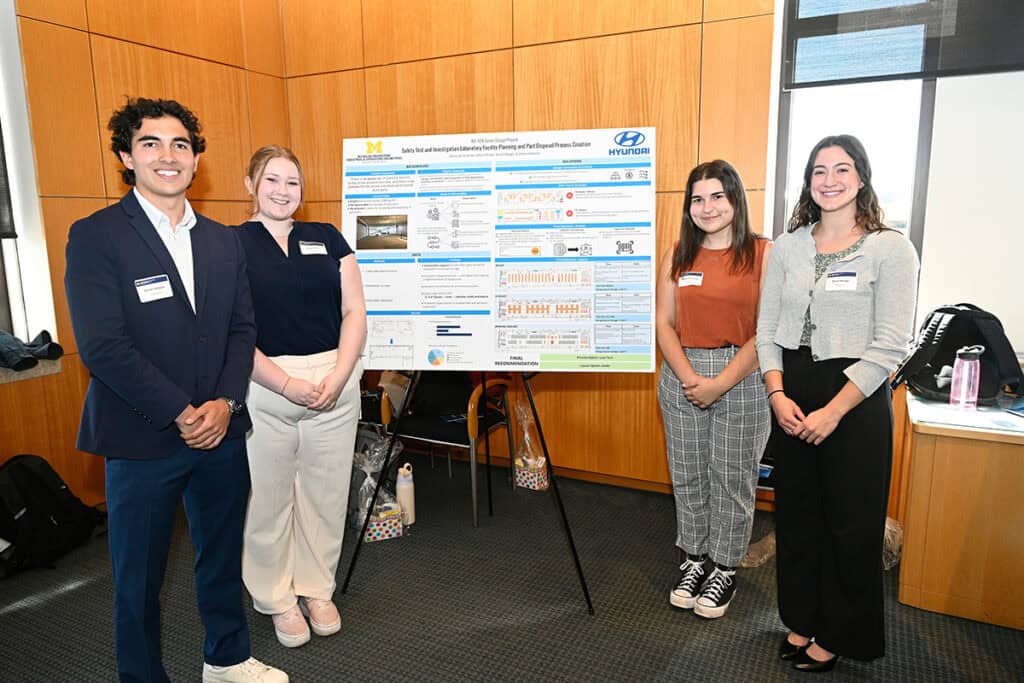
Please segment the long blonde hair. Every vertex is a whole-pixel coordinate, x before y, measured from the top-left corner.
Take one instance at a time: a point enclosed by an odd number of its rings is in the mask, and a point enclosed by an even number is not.
[[[298,172],[300,184],[300,206],[304,193],[305,184],[302,167],[296,155],[287,147],[276,145],[267,145],[259,149],[252,155],[248,167],[247,176],[253,188],[251,195],[252,202],[251,209],[251,215],[256,215],[259,211],[257,192],[259,183],[269,162],[276,158],[283,158],[295,164]]]

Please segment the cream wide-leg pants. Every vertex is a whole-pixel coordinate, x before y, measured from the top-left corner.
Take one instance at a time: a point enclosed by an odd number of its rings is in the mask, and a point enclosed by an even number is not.
[[[246,521],[242,569],[244,583],[252,596],[255,610],[265,614],[279,614],[295,605],[299,596],[331,600],[336,587],[335,576],[340,555],[345,525],[354,446],[360,407],[359,381],[363,370],[358,361],[333,410],[315,411],[293,403],[283,396],[251,381],[247,403],[253,424],[247,443],[252,486]],[[271,359],[292,377],[317,384],[335,368],[336,350],[305,356],[279,356]]]

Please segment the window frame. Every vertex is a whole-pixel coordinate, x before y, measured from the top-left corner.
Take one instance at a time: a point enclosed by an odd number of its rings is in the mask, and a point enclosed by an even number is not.
[[[4,145],[14,221],[18,231],[18,238],[0,240],[0,257],[3,261],[3,277],[0,285],[0,322],[7,320],[13,335],[27,341],[45,329],[57,340],[56,319],[45,232],[36,178],[36,172],[18,20],[14,3],[0,2],[0,115],[4,128]]]

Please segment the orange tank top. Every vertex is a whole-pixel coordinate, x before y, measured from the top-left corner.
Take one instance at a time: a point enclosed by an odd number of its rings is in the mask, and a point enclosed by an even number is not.
[[[731,345],[741,346],[754,336],[764,253],[769,243],[768,239],[757,239],[755,243],[755,257],[751,272],[731,272],[732,258],[731,249],[700,249],[692,265],[677,278],[675,293],[675,329],[683,347],[702,348],[715,348]]]

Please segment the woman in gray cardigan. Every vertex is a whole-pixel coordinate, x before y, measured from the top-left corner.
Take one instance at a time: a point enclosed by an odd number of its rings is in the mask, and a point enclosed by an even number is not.
[[[805,168],[803,189],[786,233],[779,237],[771,254],[761,294],[756,341],[758,356],[775,419],[770,445],[775,461],[778,597],[780,617],[789,630],[778,653],[798,670],[824,672],[832,669],[840,655],[867,661],[884,655],[881,555],[892,458],[892,407],[887,378],[905,356],[912,334],[918,267],[917,253],[903,234],[885,227],[871,180],[871,168],[861,142],[850,135],[823,138],[812,151]]]

